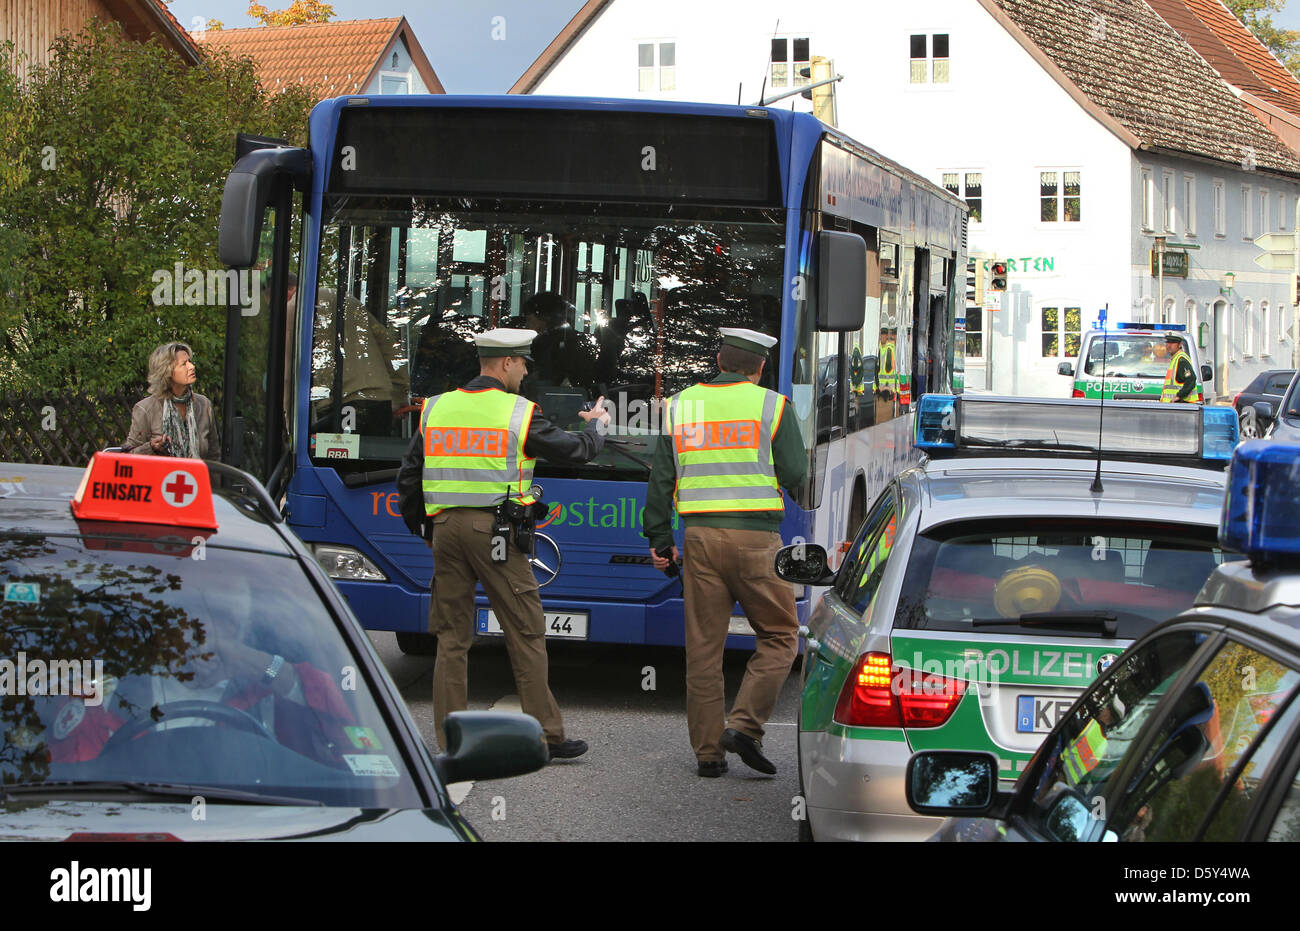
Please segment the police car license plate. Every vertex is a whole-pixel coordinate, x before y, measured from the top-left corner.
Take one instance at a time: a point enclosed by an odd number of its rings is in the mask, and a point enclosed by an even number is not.
[[[1065,714],[1074,702],[1070,699],[1066,699],[1059,696],[1018,695],[1017,702],[1016,731],[1020,733],[1048,733],[1054,728],[1059,717]]]
[[[588,612],[564,612],[558,613],[546,612],[544,616],[547,637],[555,639],[565,639],[586,640],[588,636]],[[503,632],[495,613],[489,609],[479,609],[477,613],[477,631],[480,635],[501,636]]]

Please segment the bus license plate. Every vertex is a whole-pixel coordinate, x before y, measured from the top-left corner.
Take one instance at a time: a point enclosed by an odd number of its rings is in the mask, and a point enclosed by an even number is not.
[[[586,640],[588,636],[588,612],[546,612],[544,616],[547,637],[554,639],[565,639]],[[502,636],[503,632],[495,613],[489,609],[479,609],[477,613],[477,634],[491,636]]]
[[[1016,731],[1020,733],[1048,733],[1054,728],[1058,720],[1073,704],[1072,699],[1064,699],[1058,696],[1019,695],[1017,701]]]

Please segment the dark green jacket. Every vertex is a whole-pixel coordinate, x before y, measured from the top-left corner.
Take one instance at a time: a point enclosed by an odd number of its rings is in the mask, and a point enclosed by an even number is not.
[[[662,436],[654,454],[647,490],[646,504],[643,516],[643,534],[654,548],[659,549],[673,545],[674,489],[677,481],[671,438]],[[808,458],[797,423],[787,401],[773,434],[772,452],[778,483],[788,491],[794,491],[802,482],[808,470]],[[687,515],[683,518],[685,527],[708,527],[751,530],[778,531],[783,514],[774,511],[745,513],[703,513]],[[722,373],[709,384],[727,384],[746,380],[746,376],[734,373]]]

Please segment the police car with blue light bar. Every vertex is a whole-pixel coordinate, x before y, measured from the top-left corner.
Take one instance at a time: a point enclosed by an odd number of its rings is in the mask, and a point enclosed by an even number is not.
[[[0,840],[261,840],[309,837],[327,840],[477,840],[447,795],[445,783],[533,772],[548,760],[539,725],[529,716],[481,712],[449,717],[446,727],[454,752],[433,758],[369,640],[325,573],[285,524],[263,487],[251,476],[218,462],[100,452],[85,470],[0,462],[0,734]]]
[[[928,751],[914,755],[907,772],[908,802],[917,813],[953,816],[936,835],[935,840],[1148,841],[1296,841],[1300,839],[1300,504],[1300,445],[1253,440],[1235,449],[1219,529],[1220,546],[1247,556],[1244,561],[1227,561],[1210,575],[1191,607],[1135,642],[1056,724],[1033,763],[1009,793],[997,792],[997,757],[984,752]]]
[[[1119,323],[1107,329],[1103,316],[1097,327],[1083,334],[1076,363],[1063,362],[1058,365],[1058,374],[1074,377],[1071,398],[1159,401],[1170,374],[1170,364],[1180,352],[1185,356],[1193,378],[1197,380],[1191,401],[1198,403],[1211,400],[1213,392],[1213,369],[1201,361],[1196,343],[1190,339],[1184,324]]]
[[[1041,741],[1086,688],[1133,640],[1185,607],[1223,558],[1216,536],[1227,462],[1237,441],[1237,421],[1230,408],[1101,401],[925,395],[917,405],[915,445],[927,455],[920,465],[899,475],[872,505],[839,570],[830,571],[824,549],[804,543],[779,552],[776,571],[789,582],[830,586],[809,618],[798,733],[800,777],[808,815],[802,835],[817,839],[925,839],[942,823],[908,807],[904,779],[912,752],[929,748],[988,753],[996,762],[996,777],[1007,787],[1024,771]]]

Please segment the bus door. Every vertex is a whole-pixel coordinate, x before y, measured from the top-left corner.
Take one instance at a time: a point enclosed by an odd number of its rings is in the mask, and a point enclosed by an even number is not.
[[[952,258],[931,252],[930,267],[928,322],[929,335],[928,350],[929,364],[924,373],[926,380],[922,390],[934,392],[948,391],[948,375],[952,350],[950,337],[953,331],[953,321],[950,317],[949,308],[952,297],[952,274],[954,266]]]
[[[289,147],[281,140],[241,135],[237,139],[236,164],[227,181],[223,199],[219,238],[219,256],[227,266],[227,324],[221,422],[223,461],[254,474],[276,499],[288,478],[290,448],[287,430],[292,389],[294,313],[289,308],[289,273],[297,270],[301,244],[301,193],[310,185],[310,150]]]
[[[912,377],[911,396],[913,404],[927,389],[927,376],[930,364],[932,331],[930,301],[931,269],[930,250],[917,248],[914,257],[914,279],[912,293],[912,337],[910,373]]]

